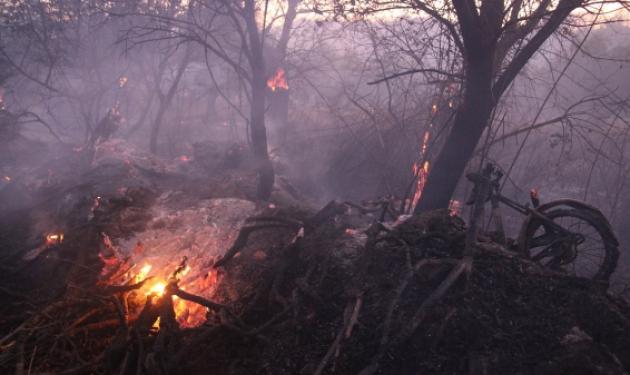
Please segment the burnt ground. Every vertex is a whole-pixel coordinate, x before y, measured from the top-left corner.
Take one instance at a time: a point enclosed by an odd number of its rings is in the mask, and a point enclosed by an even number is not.
[[[233,374],[619,374],[630,372],[630,307],[626,301],[607,292],[605,285],[546,271],[491,242],[479,243],[469,269],[463,254],[466,226],[462,220],[439,210],[398,223],[379,223],[376,216],[345,204],[333,203],[318,211],[307,207],[279,185],[271,204],[247,203],[255,184],[250,170],[229,163],[164,165],[133,154],[90,167],[79,175],[70,172],[24,192],[30,194],[29,205],[5,207],[0,234],[1,267],[0,286],[0,373]],[[209,308],[203,325],[183,329],[172,316],[171,294],[186,297],[178,288],[185,281],[173,268],[174,282],[162,297],[148,305],[134,283],[114,284],[103,279],[104,252],[115,251],[131,256],[123,244],[149,234],[182,236],[182,226],[211,236],[208,226],[226,226],[212,214],[233,206],[225,198],[239,198],[247,219],[234,219],[240,228],[252,227],[249,237],[226,231],[218,245],[224,252],[203,252],[174,248],[169,256],[196,255],[196,266],[209,266],[217,273],[215,285],[195,300]],[[41,245],[41,233],[63,229],[65,240],[26,260],[24,255]],[[227,150],[210,159],[222,161],[234,151]],[[206,215],[208,219],[198,226],[197,215]]]

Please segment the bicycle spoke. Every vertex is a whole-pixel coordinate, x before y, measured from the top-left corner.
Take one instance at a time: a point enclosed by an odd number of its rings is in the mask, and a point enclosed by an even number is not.
[[[595,277],[606,262],[607,252],[607,241],[589,215],[581,211],[565,209],[551,212],[549,218],[560,228],[554,227],[542,220],[538,220],[530,232],[527,244],[532,260],[552,269],[560,270],[573,275],[590,278]]]
[[[538,262],[545,258],[550,257],[554,257],[555,259],[555,254],[553,254],[554,250],[552,246],[548,246],[539,252],[534,256],[532,256],[532,260],[536,262]]]

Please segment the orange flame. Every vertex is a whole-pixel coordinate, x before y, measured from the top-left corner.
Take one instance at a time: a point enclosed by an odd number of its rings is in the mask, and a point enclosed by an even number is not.
[[[56,234],[48,234],[46,237],[46,245],[54,245],[63,243],[64,235],[63,233],[60,233]]]
[[[171,273],[178,263],[169,263],[158,266],[145,262],[140,268],[133,272],[134,266],[128,272],[110,272],[113,270],[126,268],[121,266],[128,260],[115,255],[107,257],[99,253],[99,257],[106,264],[101,275],[109,275],[103,282],[107,284],[123,284],[132,281],[136,283],[146,280],[148,281],[139,289],[137,294],[133,294],[135,303],[141,305],[145,303],[148,298],[163,298],[169,282],[176,282],[181,290],[189,289],[190,293],[196,294],[211,291],[215,288],[218,282],[218,273],[213,270],[204,273],[187,276],[193,268],[187,266],[177,274],[177,280],[173,280]],[[177,322],[183,328],[197,327],[205,322],[208,311],[206,307],[182,299],[173,295],[173,306]],[[159,330],[159,322],[152,327]],[[148,276],[154,278],[147,280]]]
[[[428,146],[431,135],[430,129],[433,128],[433,123],[429,123],[429,128],[424,132],[420,148],[419,159],[424,162],[415,162],[412,168],[414,176],[417,178],[415,193],[411,202],[411,210],[415,207],[420,199],[428,177],[430,169],[430,162],[426,158],[426,154],[428,150]],[[432,117],[436,115],[439,109],[437,103],[433,103],[430,110]]]
[[[163,282],[158,282],[154,284],[153,284],[145,294],[146,295],[154,295],[161,296],[163,295],[166,288],[166,284]]]
[[[288,90],[289,88],[288,84],[285,78],[285,72],[283,68],[278,68],[274,76],[273,76],[267,80],[267,85],[272,92],[275,92],[277,89]]]
[[[428,177],[430,168],[430,161],[424,161],[421,166],[417,163],[414,163],[414,174],[417,178],[416,188],[413,199],[412,203],[412,207],[416,207],[415,206],[421,197],[422,193]]]

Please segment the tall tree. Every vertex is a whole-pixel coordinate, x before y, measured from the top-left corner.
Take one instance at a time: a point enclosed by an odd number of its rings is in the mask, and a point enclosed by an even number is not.
[[[463,91],[461,101],[455,115],[451,131],[433,165],[433,170],[429,176],[420,201],[416,208],[416,212],[448,206],[450,199],[484,131],[489,125],[492,111],[508,88],[530,59],[576,9],[589,7],[589,0],[561,0],[556,3],[549,0],[530,2],[522,1],[484,0],[477,2],[470,0],[451,0],[458,23],[458,28],[444,16],[439,14],[425,2],[417,0],[413,4],[418,9],[425,11],[444,25],[452,32],[464,61]]]
[[[583,9],[582,15],[587,17],[601,7],[601,3],[593,0],[560,0],[555,2],[550,0],[449,0],[442,2],[418,0],[400,2],[398,6],[422,13],[422,17],[432,20],[435,24],[432,30],[443,30],[456,47],[462,62],[463,71],[454,73],[461,78],[461,95],[450,130],[439,153],[434,161],[420,200],[414,212],[447,207],[458,183],[482,135],[490,123],[492,113],[502,96],[532,57],[551,36],[568,21],[569,17],[579,9]],[[414,71],[449,76],[454,72],[441,72],[435,69],[419,69]],[[366,2],[369,11],[379,9],[371,2]]]

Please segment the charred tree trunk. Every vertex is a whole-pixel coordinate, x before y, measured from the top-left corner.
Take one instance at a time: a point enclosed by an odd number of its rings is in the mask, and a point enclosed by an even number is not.
[[[275,91],[267,90],[269,102],[269,118],[273,120],[277,124],[278,142],[282,145],[286,145],[290,131],[288,118],[289,112],[289,98],[290,94],[289,89],[276,89]]]
[[[257,194],[257,198],[263,200],[268,200],[271,194],[273,188],[275,177],[273,166],[269,158],[268,151],[267,133],[265,123],[265,99],[266,81],[263,68],[260,71],[253,74],[252,91],[252,98],[250,116],[250,133],[253,152],[257,160],[258,177]]]
[[[268,151],[267,133],[265,123],[266,81],[265,63],[263,53],[263,41],[261,38],[256,21],[256,9],[254,0],[246,0],[244,6],[244,13],[248,38],[250,46],[250,56],[248,57],[252,72],[251,77],[251,95],[250,122],[250,133],[252,148],[257,164],[258,175],[257,192],[257,198],[261,200],[268,200],[272,192],[274,183],[275,176],[273,166],[269,158]]]
[[[464,97],[455,115],[453,127],[432,167],[432,171],[429,175],[420,200],[415,209],[415,214],[429,210],[448,207],[451,198],[459,180],[463,173],[490,119],[494,101],[492,95],[492,55],[484,54],[475,61],[471,61],[467,70],[464,85]]]

